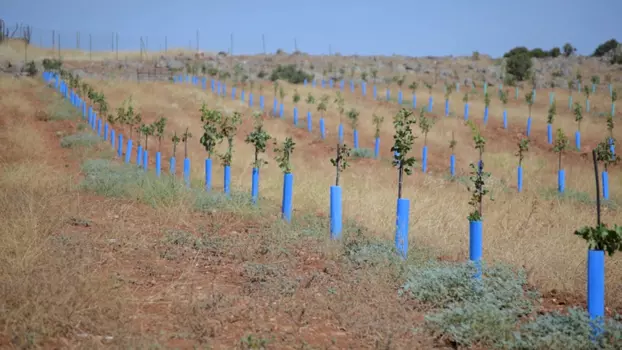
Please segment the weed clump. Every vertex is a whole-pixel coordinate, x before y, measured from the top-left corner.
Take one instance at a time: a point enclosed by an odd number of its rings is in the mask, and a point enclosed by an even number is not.
[[[61,139],[61,147],[66,148],[83,147],[87,147],[92,146],[98,144],[101,140],[97,135],[87,132],[82,132],[66,136]]]
[[[558,311],[537,316],[533,321],[521,325],[519,331],[515,333],[510,342],[503,344],[504,347],[514,349],[549,349],[553,350],[572,349],[618,349],[622,341],[622,324],[619,316],[615,319],[609,319],[605,320],[602,328],[603,332],[599,338],[592,340],[593,329],[591,325],[591,321],[588,313],[577,308],[569,308],[566,314]]]
[[[351,156],[354,158],[373,158],[374,156],[374,151],[368,148],[357,148],[351,150]]]

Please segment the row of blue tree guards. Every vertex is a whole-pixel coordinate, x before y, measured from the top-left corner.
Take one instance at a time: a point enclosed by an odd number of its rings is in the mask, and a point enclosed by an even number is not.
[[[226,83],[212,79],[210,83],[212,92],[223,97],[227,95]],[[279,102],[275,96],[273,101],[272,114],[276,117],[284,118],[284,105],[283,101]],[[180,75],[173,78],[174,82],[179,83],[186,81],[191,82],[195,85],[199,85],[199,78],[195,76],[187,76],[185,80],[183,76]],[[561,169],[558,172],[558,191],[562,194],[565,190],[565,170]],[[606,171],[603,172],[603,198],[609,200],[609,186],[608,175]],[[427,173],[428,149],[425,145],[422,150],[422,157],[421,166],[422,172]],[[517,172],[517,188],[518,192],[522,192],[524,180],[522,167],[518,167]],[[380,145],[380,138],[376,138],[374,144],[374,157],[379,159]],[[450,155],[450,175],[455,177],[455,154]],[[324,118],[320,118],[319,124],[321,137],[326,139]],[[311,111],[307,111],[307,130],[312,133],[312,116]],[[344,128],[341,123],[338,127],[338,135],[340,143],[343,143],[344,137]],[[359,148],[359,140],[357,130],[353,130],[353,138],[354,148]],[[547,123],[547,137],[550,145],[552,142],[552,125]],[[296,105],[293,110],[293,123],[298,126],[298,110]],[[578,150],[580,149],[580,131],[575,132],[575,145]],[[526,137],[530,137],[531,123],[532,120],[530,116],[527,121]],[[465,103],[464,120],[468,120],[469,116],[469,103]],[[249,107],[253,108],[253,93],[248,93],[248,103]],[[507,111],[504,109],[503,114],[504,128],[507,128]],[[260,98],[260,109],[265,111],[264,98],[263,94]],[[231,99],[236,100],[236,87],[231,88]],[[242,88],[240,95],[240,101],[245,102],[245,92]],[[615,152],[615,144],[610,140],[611,153]],[[207,81],[204,76],[202,79],[202,86],[205,90]],[[488,111],[487,106],[484,112],[484,120],[487,121]],[[449,106],[448,101],[445,102],[446,116]]]
[[[60,78],[57,73],[49,72],[43,72],[43,78],[45,82],[49,84],[53,82],[64,98],[68,100],[76,108],[82,111],[82,118],[87,120],[90,127],[101,137],[106,141],[110,141],[111,145],[117,152],[118,157],[121,158],[125,155],[124,159],[127,164],[131,163],[131,159],[133,144],[133,140],[128,139],[125,149],[125,153],[123,153],[123,136],[120,132],[116,134],[115,130],[110,127],[108,123],[102,124],[102,119],[98,118],[97,114],[92,107],[87,107],[87,103],[64,82]],[[292,216],[293,206],[293,174],[287,172],[284,176],[283,197],[282,205],[281,209],[283,218],[289,222]],[[136,151],[136,164],[147,172],[149,163],[149,154],[148,150],[144,149],[139,145]],[[259,168],[253,168],[252,175],[252,182],[251,195],[253,203],[257,203],[259,191]],[[205,189],[209,191],[212,187],[212,160],[208,158],[205,161]],[[231,185],[231,170],[229,166],[224,166],[224,192],[230,196]],[[186,186],[190,188],[190,158],[184,158],[183,171],[183,176]],[[155,168],[155,173],[159,178],[161,175],[161,153],[156,151]],[[176,173],[176,161],[175,157],[171,157],[169,163],[169,172],[173,177]]]
[[[588,312],[593,319],[603,319],[605,306],[604,300],[605,286],[604,250],[588,250]],[[408,199],[398,198],[397,205],[395,242],[396,249],[401,257],[406,259],[408,250],[409,213],[410,203]],[[482,221],[469,221],[469,259],[477,265],[477,271],[474,278],[481,279],[481,261],[483,254],[483,226]],[[342,228],[342,192],[340,186],[330,186],[330,233],[331,239],[340,239]],[[69,89],[65,82],[60,80],[57,74],[49,72],[43,72],[43,78],[47,84],[55,80],[55,85],[65,99],[69,99],[73,106],[82,110],[82,117],[87,118],[87,103],[73,91]],[[283,198],[281,208],[283,219],[291,222],[293,189],[293,173],[284,173]],[[122,157],[123,137],[119,132],[118,144],[115,144],[115,131],[105,123],[103,137],[105,141],[109,137],[113,149],[117,146],[118,156]],[[92,107],[88,107],[88,122],[92,129],[97,129],[98,135],[102,136],[102,122],[93,111]],[[148,166],[148,150],[143,150],[138,146],[136,163],[147,172]],[[253,202],[257,203],[258,193],[259,172],[257,168],[253,168],[252,177],[252,194]],[[206,190],[211,189],[211,159],[206,159],[205,163],[206,179]],[[190,186],[190,159],[184,158],[184,181]],[[230,194],[230,168],[226,166],[224,170],[225,186],[225,193]],[[125,162],[130,163],[133,140],[129,139],[126,147]],[[160,177],[161,154],[156,152],[156,175]],[[175,175],[175,159],[173,156],[170,160],[170,174]],[[600,327],[594,327],[594,333],[600,332]],[[483,171],[483,164],[479,162],[479,171]],[[453,154],[451,158],[452,168],[455,161]]]

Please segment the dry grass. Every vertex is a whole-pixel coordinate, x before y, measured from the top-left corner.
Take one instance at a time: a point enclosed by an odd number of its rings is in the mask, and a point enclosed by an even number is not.
[[[507,107],[511,130],[501,130],[501,105],[493,98],[489,126],[482,126],[483,135],[489,139],[485,158],[486,167],[493,175],[492,183],[495,201],[485,203],[485,257],[490,260],[503,261],[527,268],[531,281],[544,289],[557,289],[582,295],[585,288],[585,243],[571,233],[576,229],[594,222],[594,208],[583,198],[593,198],[593,175],[589,163],[573,150],[564,157],[568,188],[572,193],[565,199],[543,197],[542,192],[551,192],[556,186],[556,161],[546,142],[546,112],[548,98],[542,90],[532,112],[534,119],[532,133],[534,142],[525,162],[525,191],[518,196],[515,189],[516,143],[526,124],[527,108],[512,101]],[[428,138],[431,174],[425,176],[419,172],[406,180],[405,197],[411,199],[411,244],[434,248],[453,258],[466,258],[468,246],[467,224],[468,194],[463,184],[446,180],[449,154],[448,143],[453,130],[458,141],[458,173],[462,179],[475,156],[468,128],[464,126],[461,117],[439,118]],[[241,101],[215,99],[211,94],[194,87],[161,83],[143,84],[113,81],[94,81],[106,94],[115,106],[131,94],[147,121],[153,121],[159,113],[169,118],[169,133],[176,129],[180,133],[188,126],[195,135],[189,146],[193,178],[198,185],[203,177],[202,161],[205,155],[198,142],[201,129],[198,110],[202,101],[215,108],[244,111],[247,118],[236,139],[232,170],[234,188],[249,192],[252,148],[241,142],[251,127],[250,112]],[[343,175],[344,214],[370,228],[385,238],[392,238],[395,210],[396,174],[387,161],[392,134],[390,120],[397,110],[395,106],[360,98],[346,92],[346,108],[355,107],[362,111],[359,132],[362,147],[373,147],[372,111],[387,118],[381,131],[383,161],[359,160]],[[329,161],[336,138],[338,115],[332,110],[325,116],[328,138],[327,142],[321,142],[317,131],[318,115],[314,112],[314,134],[310,137],[305,130],[291,127],[291,103],[292,87],[287,86],[286,121],[268,118],[266,124],[269,133],[280,140],[292,134],[297,144],[293,159],[295,179],[294,206],[300,212],[327,212],[328,189],[333,181],[333,169]],[[608,303],[617,307],[622,306],[620,257],[607,259]],[[262,172],[261,195],[277,201],[281,195],[282,175],[272,161]],[[604,119],[588,116],[582,125],[583,143],[587,150],[605,136]],[[561,102],[555,126],[563,128],[572,140],[575,128],[573,118]],[[613,202],[618,202],[622,184],[618,178],[618,169],[611,171],[611,190]],[[471,116],[480,123],[483,112],[482,96],[471,102]],[[621,221],[618,210],[605,210],[604,221],[612,224]],[[452,112],[462,111],[460,97],[455,93],[451,99]],[[605,110],[607,97],[595,96],[591,104]],[[317,96],[325,92],[309,87],[297,87],[302,96],[311,91]],[[436,111],[441,108],[442,91],[434,91]],[[271,88],[266,86],[266,108],[272,108]],[[300,120],[303,125],[307,106],[300,104]],[[558,101],[565,101],[564,93],[557,91]],[[215,185],[222,185],[217,169]],[[419,103],[428,92],[419,91]],[[422,141],[420,137],[415,153],[419,154]],[[352,138],[346,124],[346,141]],[[165,149],[171,149],[167,141]]]
[[[61,50],[61,57],[63,60],[76,61],[100,61],[113,60],[119,58],[119,60],[135,60],[142,59],[146,60],[166,56],[184,55],[191,56],[197,53],[186,49],[180,49],[170,48],[167,52],[151,51],[142,53],[135,51],[121,51],[118,53],[110,51],[94,51],[90,55],[88,51],[80,50]],[[8,40],[0,44],[0,56],[15,62],[23,61],[26,53],[28,60],[41,60],[45,58],[58,58],[58,51],[52,49],[39,47],[32,45],[28,46],[27,52],[24,49],[24,42],[21,40]]]

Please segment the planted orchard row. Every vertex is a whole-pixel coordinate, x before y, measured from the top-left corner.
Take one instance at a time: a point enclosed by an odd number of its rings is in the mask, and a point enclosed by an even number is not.
[[[555,139],[553,139],[553,125],[557,112],[555,101],[549,108],[547,119],[547,136],[549,144],[552,144],[552,150],[558,155],[557,188],[559,193],[564,193],[566,188],[566,172],[562,165],[562,154],[570,150],[568,138],[560,128],[556,130]],[[615,140],[613,136],[613,118],[610,114],[607,118],[607,138],[596,147],[598,156],[604,167],[602,174],[602,195],[607,201],[610,197],[608,169],[621,159],[615,154]],[[343,95],[337,90],[333,102],[339,115],[338,138],[340,144],[344,142],[344,129],[343,120],[344,114],[348,119],[353,132],[353,145],[354,149],[359,149],[359,136],[357,130],[360,112],[352,107],[348,112],[344,109],[345,101]],[[317,103],[316,108],[320,115],[319,126],[321,139],[326,139],[326,132],[324,118],[330,99],[329,95],[325,94],[318,100],[310,93],[306,96],[307,110],[306,123],[308,132],[313,132],[312,107]],[[525,153],[529,148],[531,124],[530,116],[527,123],[526,137],[519,140],[517,147],[518,165],[516,174],[516,184],[518,192],[522,192],[524,180],[524,172],[522,163]],[[434,120],[425,116],[426,111],[422,107],[419,114],[419,126],[424,139],[421,157],[421,170],[427,173],[428,155],[427,136],[434,124]],[[284,102],[286,94],[282,86],[277,82],[273,82],[274,96],[272,111],[272,115],[284,118]],[[375,129],[374,150],[374,157],[379,159],[380,145],[380,127],[385,118],[374,114],[372,120]],[[228,95],[226,83],[215,80],[210,80],[211,91],[219,96],[224,97]],[[449,161],[449,174],[454,178],[456,171],[456,158],[454,151],[457,144],[452,134],[449,146],[452,151]],[[293,123],[298,127],[298,104],[301,100],[300,94],[295,89],[292,99],[293,105]],[[201,84],[205,91],[207,84],[207,79],[193,76],[185,79],[195,85]],[[575,107],[575,119],[579,128],[583,118],[580,105]],[[254,108],[253,91],[248,92],[248,108]],[[529,93],[524,96],[530,110],[533,103],[533,96]],[[580,133],[578,130],[575,134],[575,147],[580,150]],[[237,99],[237,87],[232,87],[230,93],[232,101]],[[264,96],[259,95],[259,107],[263,112],[265,108]],[[239,96],[241,102],[246,102],[246,91],[242,89]],[[466,108],[465,121],[469,123],[468,114],[468,92],[465,104]],[[505,93],[501,92],[500,97],[504,104],[508,101]],[[179,83],[184,81],[183,76],[176,76],[173,81]],[[485,94],[486,113],[490,102],[489,96]],[[507,129],[507,115],[504,111],[504,124]],[[487,120],[485,112],[484,123]]]
[[[597,193],[597,226],[578,229],[575,234],[584,238],[589,243],[588,262],[588,310],[592,318],[601,320],[604,315],[604,255],[606,251],[610,255],[622,249],[622,228],[615,225],[612,230],[600,221],[600,196],[598,176],[598,157],[595,149],[593,154]],[[395,241],[396,251],[404,259],[408,251],[408,224],[410,201],[402,196],[403,175],[411,175],[417,160],[411,154],[415,138],[412,127],[418,121],[412,111],[402,108],[393,118],[395,144],[390,148],[394,155],[393,164],[398,170],[398,187]],[[483,230],[483,199],[490,193],[486,187],[486,181],[491,175],[484,171],[483,155],[486,141],[474,123],[469,122],[473,135],[473,140],[479,155],[478,161],[470,164],[471,196],[469,204],[472,208],[468,216],[469,226],[469,256],[478,268],[475,278],[481,279],[481,269]],[[242,116],[237,112],[226,114],[218,110],[208,109],[204,104],[201,108],[201,119],[203,123],[203,134],[200,141],[208,153],[206,161],[206,189],[209,190],[211,185],[211,159],[215,152],[216,145],[226,139],[228,145],[226,152],[218,155],[221,159],[224,169],[225,184],[224,189],[228,195],[230,188],[230,167],[233,150],[233,139]],[[336,157],[330,160],[336,169],[335,185],[331,186],[330,197],[331,214],[330,223],[331,238],[339,240],[341,232],[341,189],[339,185],[339,176],[348,166],[349,148],[340,141],[337,150]],[[275,148],[276,160],[284,174],[283,188],[282,217],[290,222],[292,211],[293,176],[290,160],[295,144],[290,136],[280,146]],[[245,140],[255,146],[252,191],[253,202],[257,201],[260,166],[266,163],[258,156],[266,150],[266,144],[272,138],[263,129],[261,112],[254,112],[255,127]],[[57,89],[77,108],[82,110],[83,118],[87,118],[87,103],[53,73],[44,72],[44,80],[49,83],[55,80]],[[130,102],[119,109],[116,118],[109,118],[134,127],[139,119],[134,112]],[[102,135],[102,121],[89,106],[88,111],[89,125]],[[148,135],[153,130],[163,131],[165,120],[161,119],[151,126],[142,125],[138,128]],[[137,163],[147,170],[148,164],[148,153],[145,149],[142,158],[137,151]],[[189,187],[190,163],[186,153],[184,161],[184,179]],[[114,130],[105,126],[103,138],[111,140],[111,145],[115,147]],[[125,156],[125,163],[131,162],[132,143],[131,136],[127,144]],[[122,155],[122,135],[119,133],[118,154]],[[160,162],[156,160],[156,174],[160,176]],[[594,322],[594,332],[600,332],[599,322]],[[187,130],[184,136],[186,145],[191,135]],[[97,101],[96,94],[90,94],[92,102]],[[174,161],[171,161],[171,171],[174,175]],[[604,151],[610,152],[610,147],[605,147]],[[160,151],[155,158],[159,159]]]

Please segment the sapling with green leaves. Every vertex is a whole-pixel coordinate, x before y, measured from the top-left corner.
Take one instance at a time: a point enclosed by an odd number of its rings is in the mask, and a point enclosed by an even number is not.
[[[455,149],[457,145],[457,141],[455,139],[454,131],[452,131],[452,136],[450,141],[449,142],[449,147],[451,151],[451,154],[454,155],[455,153]]]
[[[586,84],[583,89],[584,95],[585,93],[586,101],[586,109],[588,108],[590,101],[591,90]]]
[[[375,130],[375,132],[374,136],[377,140],[380,136],[380,132],[382,123],[384,122],[384,118],[383,116],[379,116],[374,113],[372,116],[372,122],[374,126]]]
[[[254,160],[252,164],[254,168],[258,169],[263,165],[267,164],[268,162],[264,160],[259,158],[259,154],[266,152],[267,142],[272,138],[263,128],[263,121],[262,117],[261,112],[253,112],[254,120],[254,127],[253,131],[248,134],[245,140],[245,143],[252,144],[254,147]]]
[[[462,101],[466,104],[470,103],[469,102],[469,93],[467,90],[463,96]]]
[[[161,146],[162,138],[164,135],[167,120],[166,118],[161,116],[157,121],[152,124],[154,128],[154,134],[158,141],[158,152],[162,151],[161,150]]]
[[[600,84],[600,77],[597,75],[593,75],[591,78],[591,83],[595,86]]]
[[[556,129],[556,137],[554,142],[553,151],[558,154],[558,173],[562,168],[562,154],[568,149],[569,145],[569,140],[561,128]]]
[[[411,110],[403,108],[393,117],[393,123],[395,131],[394,137],[394,144],[391,149],[394,155],[392,163],[393,166],[398,168],[398,199],[402,198],[403,174],[411,175],[413,167],[416,165],[416,158],[409,155],[409,153],[412,149],[416,138],[412,130],[412,125],[416,124],[416,118]]]
[[[522,167],[522,163],[524,159],[525,154],[529,149],[529,142],[530,142],[529,138],[521,138],[518,142],[517,147],[518,145],[518,149],[515,155],[518,157],[518,168]]]
[[[401,91],[403,85],[405,81],[405,75],[401,75],[403,76],[397,76],[395,80],[396,83],[400,91]]]
[[[534,101],[534,96],[533,91],[528,91],[530,92],[525,93],[525,102],[527,103],[529,112],[528,116],[531,117],[531,113]]]
[[[172,145],[173,143],[173,148],[172,153],[174,158],[176,158],[176,150],[177,146],[180,141],[180,139],[177,135],[175,130],[173,137],[171,139]]]
[[[293,103],[296,108],[299,101],[300,101],[301,97],[297,89],[295,89],[292,98]]]
[[[200,144],[204,147],[208,155],[208,159],[211,159],[215,151],[216,146],[222,142],[223,136],[220,129],[223,117],[221,111],[209,109],[204,102],[200,110],[201,114],[201,121],[203,124],[203,134],[200,140]]]
[[[606,123],[610,141],[612,145],[615,144],[615,140],[613,136],[614,122],[613,117],[611,114],[607,116],[607,118]]]
[[[152,124],[144,124],[143,122],[139,128],[140,133],[145,136],[145,141],[144,148],[145,152],[148,148],[148,138],[154,134],[155,130],[155,126]]]
[[[581,104],[577,103],[574,104],[573,112],[575,119],[575,120],[577,123],[577,131],[581,132],[580,131],[580,128],[581,122],[583,119],[582,111],[582,107]]]
[[[136,125],[142,123],[142,117],[140,113],[136,113],[132,101],[131,95],[127,100],[124,101],[122,107],[119,107],[117,111],[117,120],[121,121],[122,125],[127,125],[129,128],[130,136],[129,134],[131,140],[132,138],[133,131]]]
[[[433,96],[432,95],[433,84],[432,84],[428,82],[424,82],[425,87],[428,89],[429,95],[429,96]]]
[[[310,93],[308,93],[308,95],[306,99],[307,107],[307,112],[310,112],[311,108],[311,105],[315,104],[315,97]]]
[[[277,93],[279,88],[279,85],[278,80],[273,82],[273,90],[275,99],[277,97]]]
[[[317,107],[317,111],[321,113],[320,114],[321,118],[324,118],[324,113],[327,111],[328,95],[323,95],[320,99],[318,104]]]
[[[471,183],[468,187],[468,189],[471,193],[471,199],[469,200],[469,204],[472,208],[472,210],[467,217],[469,221],[482,221],[483,217],[483,198],[491,192],[486,187],[486,181],[490,176],[491,174],[483,171],[484,165],[482,158],[485,148],[486,142],[485,138],[481,135],[480,131],[472,121],[467,122],[472,131],[474,144],[479,156],[478,164],[470,163],[470,179]]]
[[[499,94],[500,101],[501,101],[504,107],[504,111],[508,102],[508,98],[509,92],[507,91],[503,91],[502,89]]]
[[[353,130],[357,130],[359,119],[360,112],[354,108],[352,108],[347,112],[347,116],[350,122],[351,127]]]
[[[281,146],[278,146],[278,141],[275,139],[274,144],[275,159],[279,167],[283,172],[283,173],[288,174],[292,172],[291,155],[295,148],[295,143],[291,137],[287,137]]]
[[[418,83],[415,81],[414,81],[407,87],[411,90],[413,97],[416,93],[417,88],[418,90]]]
[[[341,95],[340,91],[337,91],[336,94],[335,98],[333,102],[336,104],[339,115],[340,124],[342,124],[342,119],[343,115],[345,112],[345,100],[343,96]]]
[[[237,131],[238,126],[241,122],[242,117],[240,113],[235,110],[232,114],[225,113],[223,117],[220,119],[219,132],[222,138],[226,139],[227,143],[227,147],[225,153],[218,155],[221,159],[223,167],[231,166],[232,157],[233,153],[233,140]]]
[[[447,107],[447,112],[449,115],[449,99],[454,91],[454,84],[446,83],[445,86],[445,104]]]
[[[188,152],[187,147],[189,139],[193,137],[192,133],[189,132],[189,128],[187,127],[185,131],[182,135],[181,140],[184,144],[184,158],[188,158]]]
[[[350,156],[350,148],[345,144],[337,144],[336,157],[330,159],[331,164],[336,167],[336,171],[335,186],[339,186],[340,174],[342,172],[349,166],[348,160]]]
[[[608,136],[604,141],[600,142],[595,149],[596,153],[596,157],[597,162],[603,163],[604,171],[607,172],[610,167],[616,165],[620,161],[620,157],[615,153],[611,152],[611,148],[609,142],[612,142]]]
[[[284,101],[285,98],[287,94],[286,93],[283,87],[281,85],[279,88],[279,93],[280,101]]]
[[[597,160],[596,150],[593,150],[593,155],[596,190],[596,226],[585,226],[575,231],[574,234],[584,239],[588,244],[588,249],[595,251],[602,251],[608,254],[608,256],[612,256],[615,252],[622,251],[622,226],[618,226],[614,224],[613,228],[609,228],[607,224],[601,222],[601,217],[599,179]]]
[[[424,147],[427,146],[427,136],[429,132],[434,124],[434,121],[431,119],[426,117],[425,112],[425,108],[421,108],[420,110],[419,119],[419,126],[421,131],[424,136]]]

